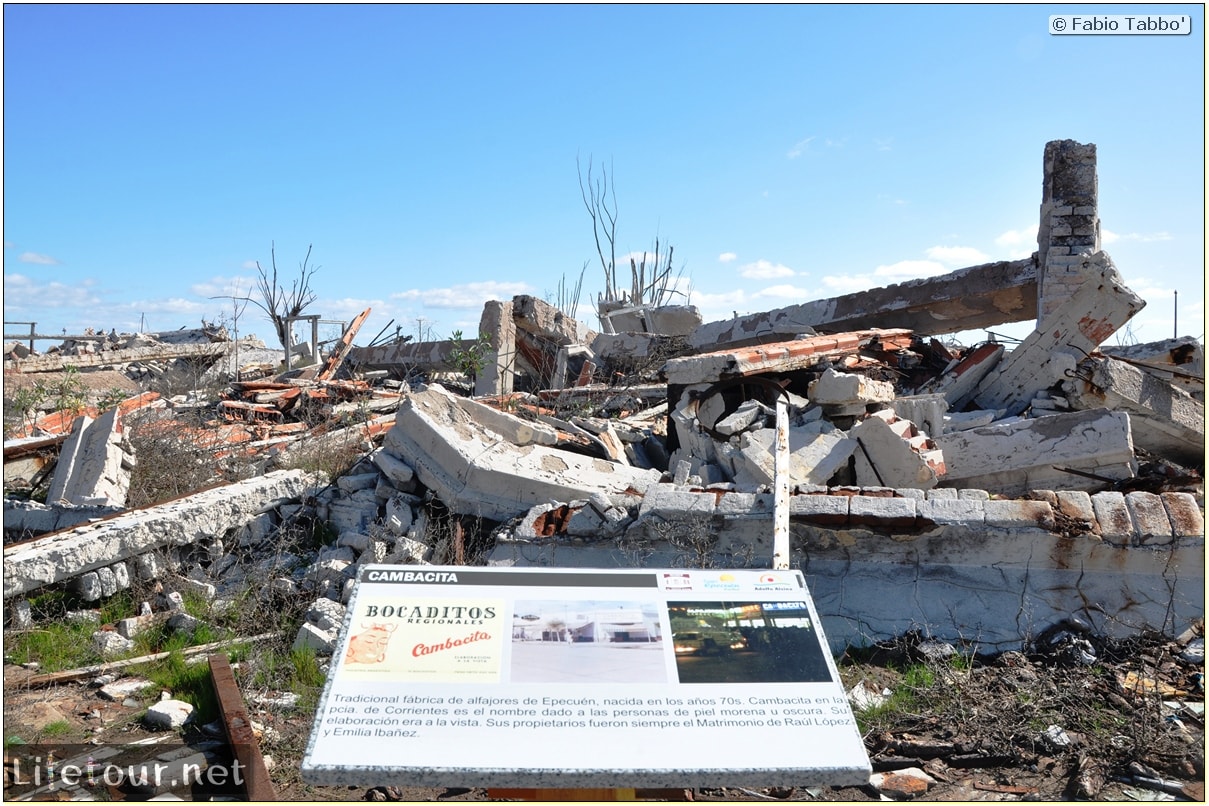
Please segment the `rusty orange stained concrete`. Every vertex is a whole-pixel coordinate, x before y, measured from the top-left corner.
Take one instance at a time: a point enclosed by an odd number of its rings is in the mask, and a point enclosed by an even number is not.
[[[870,329],[830,335],[820,335],[751,347],[705,353],[668,361],[663,370],[670,383],[700,383],[752,375],[766,372],[789,371],[810,367],[823,358],[852,354],[876,341],[886,350],[907,349],[911,346],[912,331],[904,329]]]

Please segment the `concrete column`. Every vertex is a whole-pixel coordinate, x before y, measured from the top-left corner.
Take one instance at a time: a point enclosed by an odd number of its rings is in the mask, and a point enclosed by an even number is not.
[[[485,303],[478,332],[489,335],[492,352],[486,356],[486,363],[476,376],[475,395],[482,396],[508,394],[513,391],[514,370],[516,349],[516,330],[513,314],[513,302],[492,300]]]
[[[1096,144],[1079,144],[1072,140],[1047,142],[1044,153],[1043,189],[1038,236],[1038,323],[1043,320],[1073,294],[1087,277],[1080,269],[1082,258],[1100,251],[1101,243],[1097,201]]]

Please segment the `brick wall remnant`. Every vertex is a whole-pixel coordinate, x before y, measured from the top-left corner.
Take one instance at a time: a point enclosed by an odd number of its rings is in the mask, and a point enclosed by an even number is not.
[[[1096,144],[1080,144],[1071,139],[1047,142],[1044,152],[1043,165],[1043,192],[1038,233],[1038,321],[1043,320],[1073,294],[1086,278],[1081,259],[1100,251],[1101,233],[1097,201],[1098,192]]]

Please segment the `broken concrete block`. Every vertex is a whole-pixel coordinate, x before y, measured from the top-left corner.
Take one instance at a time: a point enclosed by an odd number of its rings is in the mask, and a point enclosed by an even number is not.
[[[915,528],[918,502],[908,498],[894,498],[874,497],[866,495],[853,495],[849,501],[849,524],[853,527],[862,527],[880,529]]]
[[[372,504],[361,503],[351,498],[343,498],[327,506],[326,519],[330,526],[340,532],[366,530],[378,517],[379,508],[376,501]]]
[[[981,502],[986,526],[1002,530],[1029,529],[1039,529],[1052,532],[1056,526],[1053,510],[1047,502],[1020,499],[1014,500],[993,499]]]
[[[1205,406],[1187,392],[1136,367],[1119,360],[1109,358],[1093,359],[1080,362],[1078,371],[1062,384],[1072,406],[1078,409],[1107,408],[1129,412],[1134,445],[1181,464],[1194,466],[1203,461],[1205,452]]]
[[[718,498],[711,493],[697,493],[676,489],[673,485],[658,484],[649,487],[642,501],[639,511],[639,518],[654,516],[669,519],[694,515],[707,517],[713,514]]]
[[[1172,527],[1173,536],[1177,538],[1190,537],[1205,537],[1204,517],[1197,503],[1196,497],[1189,493],[1179,492],[1165,492],[1160,496],[1167,511]]]
[[[327,598],[319,598],[312,603],[304,615],[306,621],[316,626],[320,630],[326,632],[335,632],[342,626],[347,609],[340,603]]]
[[[102,598],[107,598],[116,594],[118,590],[117,579],[111,567],[97,568],[96,573],[100,589],[100,594]]]
[[[977,528],[985,522],[984,501],[958,498],[930,498],[916,502],[916,508],[919,519],[936,524],[961,524]]]
[[[132,677],[103,685],[98,690],[98,694],[104,699],[116,702],[123,702],[127,699],[138,695],[147,689],[157,686],[154,682],[145,678],[137,677]]]
[[[33,624],[32,611],[29,601],[25,599],[20,599],[7,608],[5,613],[6,625],[9,629],[22,630],[30,628]]]
[[[375,488],[379,478],[379,474],[375,472],[373,473],[347,474],[336,479],[337,487],[343,492],[350,495],[359,491]]]
[[[481,315],[478,333],[487,335],[491,349],[484,357],[484,364],[476,374],[474,396],[491,396],[509,394],[513,391],[517,348],[513,305],[511,301],[488,300],[485,304]]]
[[[1113,491],[1097,492],[1091,496],[1092,507],[1104,541],[1113,545],[1128,546],[1132,544],[1135,534],[1133,522],[1125,502],[1124,494]]]
[[[819,378],[809,383],[807,395],[813,404],[825,406],[841,406],[852,404],[885,403],[894,400],[894,389],[891,383],[868,378],[862,375],[839,372],[829,367]]]
[[[899,396],[890,401],[890,406],[899,419],[909,421],[915,425],[917,431],[929,436],[944,433],[945,416],[950,406],[943,394],[919,394],[909,396]]]
[[[382,472],[400,492],[411,492],[416,486],[416,472],[403,460],[381,447],[370,454],[370,458]]]
[[[790,497],[790,518],[810,524],[830,527],[843,526],[848,524],[850,496],[816,495],[796,495]]]
[[[651,333],[673,336],[687,336],[702,324],[702,317],[697,307],[690,305],[666,305],[664,306],[648,307],[644,310],[645,330]]]
[[[826,485],[836,472],[847,467],[848,460],[858,448],[858,443],[828,423],[819,422],[807,427],[788,429],[790,454],[789,459],[790,484],[813,484]],[[739,452],[730,454],[734,467],[734,481],[746,487],[753,487],[774,482],[774,458],[775,429],[763,429],[753,432],[744,432],[739,436]]]
[[[925,438],[918,449],[903,437],[915,437],[911,423],[905,419],[891,425],[884,417],[871,416],[855,424],[848,432],[848,438],[857,441],[858,450],[854,451],[856,483],[861,486],[886,486],[896,488],[929,489],[936,486],[938,477],[944,473],[945,467],[939,451]]]
[[[1164,545],[1172,542],[1173,538],[1172,525],[1160,495],[1142,491],[1134,491],[1125,495],[1125,504],[1134,524],[1137,545]]]
[[[343,532],[337,537],[336,546],[350,548],[354,553],[359,554],[366,550],[372,541],[371,535],[359,532]]]
[[[409,537],[402,537],[395,543],[384,562],[395,564],[421,564],[425,562],[432,552],[432,547],[419,540]]]
[[[764,427],[770,422],[775,422],[775,412],[758,400],[747,400],[740,404],[736,410],[719,421],[714,425],[714,430],[725,436],[731,436],[741,432]],[[720,395],[710,399],[720,399]]]
[[[154,626],[162,620],[158,614],[147,615],[130,617],[118,620],[114,626],[119,635],[128,639],[132,639],[138,635]]]
[[[60,450],[60,455],[46,500],[51,503],[64,502],[76,505],[124,506],[130,483],[130,475],[134,462],[133,453],[120,426],[119,409],[115,407],[95,419],[85,416],[78,417],[73,424],[72,431]]]
[[[1007,412],[1002,409],[997,410],[981,410],[966,412],[959,412],[948,414],[944,417],[945,425],[944,431],[961,431],[988,425],[997,420],[1002,419]]]
[[[149,728],[165,730],[175,730],[183,726],[191,718],[194,708],[192,704],[179,700],[169,699],[155,703],[149,708],[144,716],[144,720]]]
[[[113,631],[103,630],[95,632],[92,636],[93,645],[103,657],[109,657],[127,652],[133,649],[134,642]]]
[[[404,496],[397,495],[387,500],[385,507],[385,522],[391,534],[398,535],[406,535],[413,521],[412,498]]]
[[[1100,349],[1106,356],[1128,362],[1154,377],[1172,384],[1187,392],[1195,399],[1203,403],[1205,388],[1205,361],[1203,344],[1194,337],[1186,336],[1157,342],[1124,346],[1103,345]]]
[[[1125,286],[1107,254],[1099,252],[1082,260],[1084,264],[1082,272],[1087,278],[1070,298],[1039,323],[1037,329],[1010,353],[979,386],[973,400],[982,408],[1005,408],[1010,416],[1021,413],[1036,394],[1065,379],[1066,362],[1090,353],[1145,306],[1145,301]]]
[[[99,577],[97,572],[93,571],[82,574],[71,581],[69,588],[84,601],[88,602],[95,601],[101,598],[102,594],[102,590]]]
[[[266,502],[282,497],[295,498],[310,494],[323,485],[322,477],[297,470],[275,472],[205,491],[157,506],[122,515],[7,549],[3,566],[5,599],[50,584],[63,581],[121,560],[172,544],[184,545],[237,528],[260,511]]]
[[[490,520],[505,521],[541,502],[584,499],[594,492],[621,493],[631,490],[640,493],[659,480],[659,471],[641,470],[536,444],[517,445],[501,439],[499,431],[491,431],[472,416],[458,398],[436,385],[404,398],[397,415],[396,424],[386,436],[384,446],[413,467],[424,485],[436,493],[454,513],[479,515]],[[495,411],[500,416],[524,422]]]
[[[185,612],[175,612],[167,619],[166,626],[171,630],[179,633],[192,634],[202,622],[201,620]]]
[[[1065,467],[1115,479],[1134,477],[1136,471],[1129,417],[1126,413],[1099,410],[1058,414],[1002,425],[998,424],[959,432],[949,432],[935,438],[936,446],[944,452],[946,473],[939,483],[945,486],[972,487],[1007,496],[1017,496],[1036,489],[1098,489],[1104,483],[1054,468]]]
[[[216,595],[217,590],[215,585],[201,580],[187,577],[183,577],[176,581],[182,590],[189,592],[201,598],[206,601],[213,601]]]
[[[292,651],[311,650],[317,655],[330,655],[334,650],[337,637],[335,631],[324,631],[312,623],[304,622],[300,627],[292,646]]]

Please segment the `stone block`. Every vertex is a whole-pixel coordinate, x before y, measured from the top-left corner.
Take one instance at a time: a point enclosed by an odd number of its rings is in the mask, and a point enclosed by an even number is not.
[[[726,517],[771,517],[774,509],[773,495],[765,493],[760,494],[729,491],[716,498],[717,502],[714,512],[719,515]]]
[[[714,514],[717,497],[711,493],[697,493],[678,490],[673,485],[658,484],[648,487],[639,510],[639,517],[655,516],[670,520],[675,518],[695,515],[708,517]]]
[[[975,500],[954,498],[950,499],[932,499],[916,502],[917,514],[920,520],[929,521],[935,524],[960,524],[975,528],[982,526],[985,519],[984,506],[986,502]]]
[[[344,605],[327,598],[319,598],[312,603],[304,615],[305,620],[325,632],[336,632],[343,623],[346,612]]]
[[[1134,491],[1125,495],[1125,503],[1133,522],[1138,545],[1161,545],[1170,543],[1173,539],[1172,525],[1162,500],[1158,494],[1141,491]]]
[[[1130,416],[1133,441],[1137,446],[1182,464],[1193,465],[1204,462],[1206,407],[1185,390],[1123,361],[1111,358],[1088,359],[1080,364],[1080,371],[1064,381],[1063,386],[1073,407],[1080,409],[1108,408],[1128,412]]]
[[[134,646],[134,642],[113,631],[103,630],[95,632],[92,636],[92,644],[102,656],[107,658],[130,651]]]
[[[118,590],[117,578],[111,567],[106,567],[98,568],[96,572],[102,598],[107,598],[116,594]]]
[[[848,524],[850,496],[814,495],[796,495],[790,497],[790,518],[807,523],[822,526],[844,526]]]
[[[414,489],[415,483],[414,471],[407,463],[383,448],[377,448],[370,455],[371,460],[394,486],[401,491],[409,492]]]
[[[1039,529],[1052,532],[1055,526],[1054,511],[1046,501],[1014,500],[992,500],[982,502],[986,526],[1010,530],[1025,529]]]
[[[358,555],[367,549],[372,540],[371,536],[360,532],[343,532],[337,537],[336,546],[351,549],[354,553]]]
[[[84,601],[88,602],[95,601],[101,598],[102,594],[102,590],[98,574],[94,571],[82,574],[71,581],[69,588]]]
[[[592,492],[623,493],[631,489],[640,494],[660,478],[658,470],[642,470],[537,444],[518,445],[500,438],[499,430],[492,432],[468,413],[463,400],[434,385],[403,399],[394,427],[385,436],[384,445],[391,453],[411,463],[424,485],[435,492],[454,513],[480,516],[495,521],[505,521],[541,502],[586,499]]]
[[[392,535],[406,535],[413,521],[412,498],[396,495],[387,500],[385,507],[385,524]]]
[[[1205,536],[1204,517],[1197,503],[1196,497],[1189,493],[1179,492],[1168,492],[1160,495],[1166,509],[1171,523],[1173,535],[1177,538],[1192,538]]]
[[[323,484],[322,477],[296,470],[274,472],[199,493],[154,507],[117,515],[108,519],[7,549],[3,566],[3,595],[6,599],[43,586],[68,580],[74,577],[150,551],[189,544],[238,528],[261,511],[267,501],[310,494]]]
[[[291,648],[295,651],[310,649],[314,651],[317,656],[330,655],[334,651],[336,639],[336,632],[326,632],[313,624],[306,622],[301,625]]]
[[[894,389],[891,383],[868,378],[862,375],[839,372],[829,367],[819,378],[809,383],[807,394],[812,403],[827,406],[853,404],[885,403],[894,400]]]
[[[1055,511],[1068,518],[1085,523],[1092,534],[1099,536],[1100,530],[1090,496],[1086,491],[1077,491],[1063,490],[1056,493]]]
[[[896,488],[928,489],[936,485],[939,473],[943,471],[943,463],[939,469],[929,463],[927,456],[912,448],[900,432],[903,428],[894,428],[900,423],[911,427],[909,421],[900,421],[894,424],[887,423],[882,417],[871,416],[855,424],[848,432],[848,438],[855,440],[860,448],[854,452],[856,481],[859,485],[866,486],[874,484]]]
[[[1114,545],[1123,546],[1131,545],[1135,536],[1134,526],[1125,502],[1124,494],[1113,491],[1104,491],[1091,495],[1091,502],[1102,539],[1106,542]]]
[[[915,528],[918,501],[906,498],[893,498],[873,497],[865,495],[856,495],[849,498],[849,524],[854,527],[859,526],[881,529]]]
[[[336,479],[337,488],[347,494],[351,494],[360,491],[374,488],[378,482],[379,474],[375,472],[373,473],[345,474]]]

